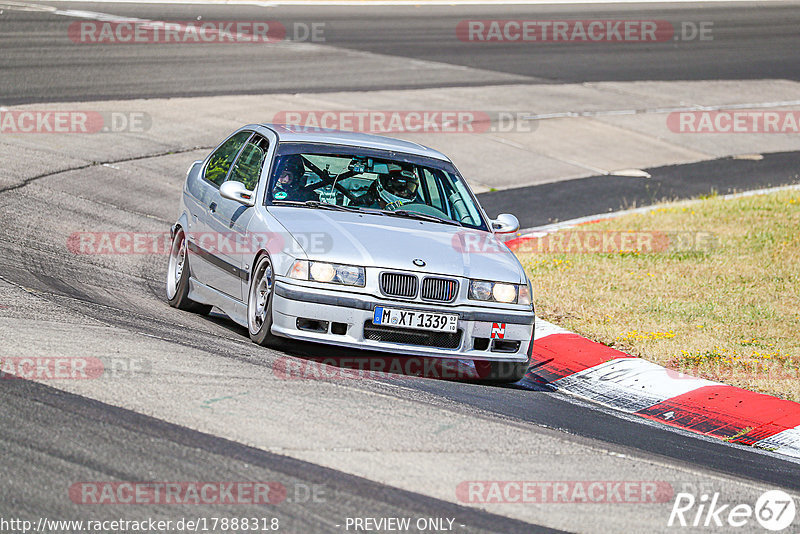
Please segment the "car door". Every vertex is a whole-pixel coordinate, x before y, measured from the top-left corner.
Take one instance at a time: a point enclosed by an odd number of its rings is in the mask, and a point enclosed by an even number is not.
[[[219,207],[222,199],[219,193],[219,187],[225,181],[236,158],[248,139],[253,135],[252,131],[244,130],[235,133],[218,146],[206,160],[201,173],[187,184],[187,205],[190,213],[189,228],[187,234],[188,248],[190,255],[190,263],[194,277],[203,284],[221,291],[231,296],[240,297],[238,285],[230,282],[230,271],[220,256],[220,239],[224,237],[216,234],[211,228],[211,218]]]
[[[255,207],[247,207],[234,200],[226,199],[219,196],[216,211],[208,213],[208,230],[219,238],[218,261],[224,263],[223,270],[226,276],[218,281],[218,289],[243,301],[243,287],[249,280],[248,266],[250,257],[255,253],[253,240],[248,238],[247,229],[255,211]],[[257,133],[248,140],[240,151],[236,160],[232,166],[226,181],[239,181],[255,194],[270,145],[269,141],[263,136]]]

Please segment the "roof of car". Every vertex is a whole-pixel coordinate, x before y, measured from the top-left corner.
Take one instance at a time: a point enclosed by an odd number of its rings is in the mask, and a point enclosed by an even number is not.
[[[444,154],[428,147],[412,142],[394,138],[364,133],[344,131],[311,127],[266,123],[262,123],[261,126],[271,129],[277,134],[280,141],[289,142],[309,142],[358,146],[383,150],[388,150],[412,154],[450,161]]]

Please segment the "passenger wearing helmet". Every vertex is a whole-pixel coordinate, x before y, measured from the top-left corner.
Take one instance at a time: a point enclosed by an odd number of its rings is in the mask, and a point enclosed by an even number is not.
[[[299,201],[318,200],[318,196],[311,190],[304,189],[306,182],[304,178],[305,172],[305,168],[301,155],[288,155],[279,163],[278,168],[277,179],[273,188],[272,197],[275,200]]]
[[[405,204],[413,203],[417,197],[417,190],[419,186],[419,180],[416,174],[410,170],[397,169],[391,171],[387,174],[381,174],[366,193],[353,204],[360,206],[393,211]]]

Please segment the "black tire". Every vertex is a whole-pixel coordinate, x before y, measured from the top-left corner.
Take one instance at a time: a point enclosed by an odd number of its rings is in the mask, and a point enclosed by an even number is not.
[[[532,357],[534,342],[534,335],[532,331],[531,340],[526,354],[527,356],[527,361],[521,362],[492,362],[491,367],[490,374],[486,382],[496,384],[506,384],[515,383],[523,379],[529,369]]]
[[[492,369],[492,376],[491,381],[498,383],[515,383],[521,380],[525,375],[529,367],[529,362],[493,362]]]
[[[167,282],[167,295],[170,306],[179,309],[204,315],[210,314],[212,306],[193,301],[188,297],[190,272],[189,261],[186,247],[185,234],[181,228],[177,228],[170,251],[170,257],[168,265]]]
[[[270,332],[273,323],[272,306],[274,283],[274,273],[269,255],[264,254],[258,258],[253,270],[248,291],[247,308],[248,331],[252,341],[261,346],[274,347],[279,344],[279,339]]]

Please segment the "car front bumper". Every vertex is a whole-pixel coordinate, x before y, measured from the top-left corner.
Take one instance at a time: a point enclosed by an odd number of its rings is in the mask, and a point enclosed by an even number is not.
[[[506,362],[528,362],[534,327],[534,312],[490,308],[471,305],[436,305],[377,298],[371,295],[308,287],[278,280],[275,284],[272,304],[273,314],[272,333],[287,338],[407,355]],[[372,322],[375,306],[453,314],[459,315],[458,335],[420,330],[375,326]],[[501,338],[497,328],[502,330]]]

